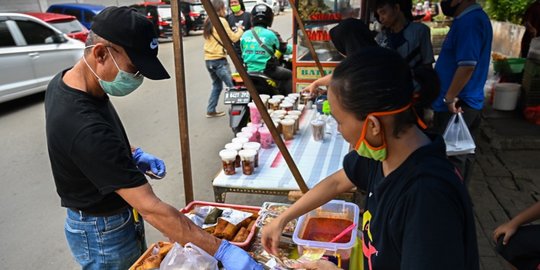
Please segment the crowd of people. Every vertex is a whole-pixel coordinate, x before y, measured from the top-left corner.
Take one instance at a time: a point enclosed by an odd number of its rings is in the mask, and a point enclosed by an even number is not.
[[[384,27],[375,36],[361,20],[344,19],[329,34],[338,51],[346,57],[331,74],[312,83],[305,91],[316,93],[321,85],[328,86],[328,100],[341,135],[355,149],[344,157],[342,169],[324,179],[281,215],[262,229],[262,244],[268,252],[277,255],[281,232],[288,222],[324,204],[338,195],[356,188],[366,192],[361,231],[365,269],[480,269],[472,204],[467,189],[474,161],[474,154],[447,157],[442,134],[452,114],[461,113],[473,135],[478,127],[484,100],[483,90],[489,69],[492,35],[490,20],[476,0],[444,0],[440,3],[442,12],[454,21],[436,62],[433,55],[428,27],[416,21],[409,0],[378,0],[376,6],[377,19]],[[156,80],[167,79],[169,75],[157,58],[158,44],[152,23],[134,10],[124,7],[109,7],[96,16],[83,57],[75,66],[59,73],[50,83],[45,98],[47,144],[56,187],[62,206],[66,208],[65,235],[73,256],[84,269],[126,269],[145,251],[144,221],[148,222],[170,239],[181,244],[193,243],[212,255],[228,269],[263,269],[246,252],[205,232],[170,205],[160,200],[154,193],[145,175],[157,178],[165,176],[166,166],[162,160],[130,144],[122,123],[108,96],[125,96],[137,89],[145,78]],[[247,12],[241,0],[229,0],[230,15],[226,18],[227,8],[222,0],[213,0],[212,5],[239,55],[250,72],[261,72],[279,80],[285,92],[291,92],[291,72],[274,63],[279,54],[290,53],[292,48],[271,27],[273,19],[271,7],[260,3]],[[535,226],[519,227],[540,217],[540,205],[536,204],[494,231],[493,239],[499,243],[498,249],[517,269],[535,269],[539,265],[537,244],[530,245],[528,240],[537,237],[540,230]],[[208,19],[204,27],[204,46],[206,66],[213,83],[206,117],[223,116],[215,109],[223,86],[232,86],[231,73],[223,42]],[[329,261],[316,261],[297,266],[308,269],[338,269]],[[431,126],[426,130],[423,111],[431,109],[435,111]]]

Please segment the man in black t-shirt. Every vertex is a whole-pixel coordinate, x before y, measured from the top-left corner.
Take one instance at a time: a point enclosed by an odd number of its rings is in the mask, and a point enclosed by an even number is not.
[[[143,173],[147,172],[158,177],[164,176],[166,168],[162,160],[131,146],[121,122],[108,96],[125,96],[138,88],[145,77],[156,80],[169,78],[168,73],[157,58],[158,46],[156,34],[150,21],[135,10],[125,7],[108,7],[95,17],[83,57],[73,68],[63,71],[53,78],[48,87],[45,99],[47,142],[52,171],[57,191],[61,199],[61,205],[67,209],[65,228],[66,238],[74,258],[85,269],[127,269],[139,258],[145,248],[143,221],[139,215],[173,241],[184,244],[190,242],[198,246],[219,260],[229,269],[262,269],[245,252],[226,241],[222,241],[206,233],[173,207],[163,202],[154,194]]]
[[[240,24],[245,32],[246,31],[252,28],[251,15],[250,11],[246,12],[243,0],[229,0],[229,7],[231,12],[226,18],[229,25],[232,30],[236,32]],[[236,41],[238,42],[233,43],[233,46],[240,59],[242,59],[242,53],[240,43],[240,41]]]

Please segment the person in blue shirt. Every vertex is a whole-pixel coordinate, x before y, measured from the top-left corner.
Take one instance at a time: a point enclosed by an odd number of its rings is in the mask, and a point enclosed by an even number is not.
[[[282,94],[287,94],[292,92],[292,71],[279,65],[279,58],[284,54],[292,54],[292,46],[283,41],[278,33],[268,28],[272,25],[274,15],[271,8],[265,4],[258,4],[253,7],[251,14],[252,16],[252,22],[253,28],[242,35],[241,42],[242,56],[248,72],[261,72],[279,82],[278,88]]]
[[[432,106],[434,111],[433,128],[435,132],[443,134],[452,115],[461,112],[473,137],[479,126],[481,120],[480,114],[484,101],[484,86],[487,78],[490,62],[491,47],[493,32],[489,18],[480,5],[474,0],[446,0],[441,2],[441,7],[444,14],[454,18],[451,28],[444,42],[438,59],[435,66],[435,70],[439,76],[441,84],[440,94]],[[450,158],[460,172],[466,183],[469,182],[475,155],[461,155]]]

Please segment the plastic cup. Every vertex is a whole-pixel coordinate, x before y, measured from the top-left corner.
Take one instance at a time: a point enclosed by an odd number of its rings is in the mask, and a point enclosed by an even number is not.
[[[281,100],[272,98],[273,99],[268,100],[268,108],[271,109],[275,111],[275,110],[279,110],[279,105],[281,102]]]
[[[286,97],[283,95],[274,95],[273,94],[272,99],[277,99],[281,101]]]
[[[282,128],[281,123],[282,119],[276,118],[272,118],[273,123],[276,128],[279,134],[280,133],[281,135],[282,131]]]
[[[261,115],[258,109],[257,108],[255,103],[251,102],[247,104],[249,105],[248,106],[250,111],[250,117],[251,123],[257,124],[261,123]]]
[[[295,126],[294,128],[295,121],[292,119],[283,119],[281,122],[282,129],[282,133],[284,137],[285,140],[291,140],[294,138],[294,134]]]
[[[261,148],[261,144],[256,142],[249,142],[242,145],[245,150],[255,150],[257,153],[254,161],[255,167],[258,167],[260,165],[258,164],[259,158],[259,152]]]
[[[294,111],[297,107],[296,100],[294,97],[286,97],[282,103],[287,102],[292,104],[293,105],[293,109]]]
[[[260,127],[259,130],[261,147],[264,149],[268,149],[272,147],[273,139],[271,134],[268,128],[266,127]]]
[[[243,145],[245,143],[249,142],[249,139],[247,138],[242,137],[240,138],[234,138],[232,139],[232,143],[238,143]]]
[[[303,111],[305,109],[306,105],[302,104],[298,105],[297,111],[298,110],[299,111]]]
[[[259,96],[264,105],[267,106],[268,101],[271,97],[269,96],[271,95],[261,94]]]
[[[243,174],[248,175],[252,175],[255,169],[255,156],[257,155],[257,151],[249,149],[250,150],[242,150],[238,153],[242,161],[242,168]]]
[[[286,114],[285,119],[291,119],[295,121],[294,125],[295,133],[296,134],[299,129],[299,117],[296,115],[287,115]]]
[[[225,145],[225,149],[230,150],[236,151],[237,152],[241,150],[243,145],[244,144],[238,143],[229,143]],[[238,156],[237,155],[235,165],[236,167],[240,167],[240,157]]]
[[[286,112],[294,110],[293,109],[293,103],[292,103],[285,101],[280,104],[280,109],[286,111]]]
[[[312,120],[311,123],[313,138],[316,141],[322,141],[324,140],[325,128],[326,124],[325,121],[321,120]]]
[[[224,170],[225,175],[234,175],[236,172],[235,166],[237,155],[238,157],[237,151],[224,149],[226,150],[220,150],[219,154],[222,160],[223,172]]]
[[[286,114],[291,115],[295,115],[299,117],[301,116],[302,112],[303,111],[297,110],[292,110],[294,111],[290,111]]]

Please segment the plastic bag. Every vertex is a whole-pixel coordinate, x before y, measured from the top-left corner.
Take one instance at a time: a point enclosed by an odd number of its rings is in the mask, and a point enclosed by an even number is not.
[[[179,243],[174,243],[174,245],[163,260],[160,265],[160,270],[218,270],[218,261],[206,252],[195,245],[191,243],[186,244],[183,248]]]
[[[448,156],[468,154],[474,154],[476,146],[474,141],[465,122],[461,113],[457,113],[459,114],[455,114],[451,117],[447,127],[443,135],[446,145],[446,151]]]

